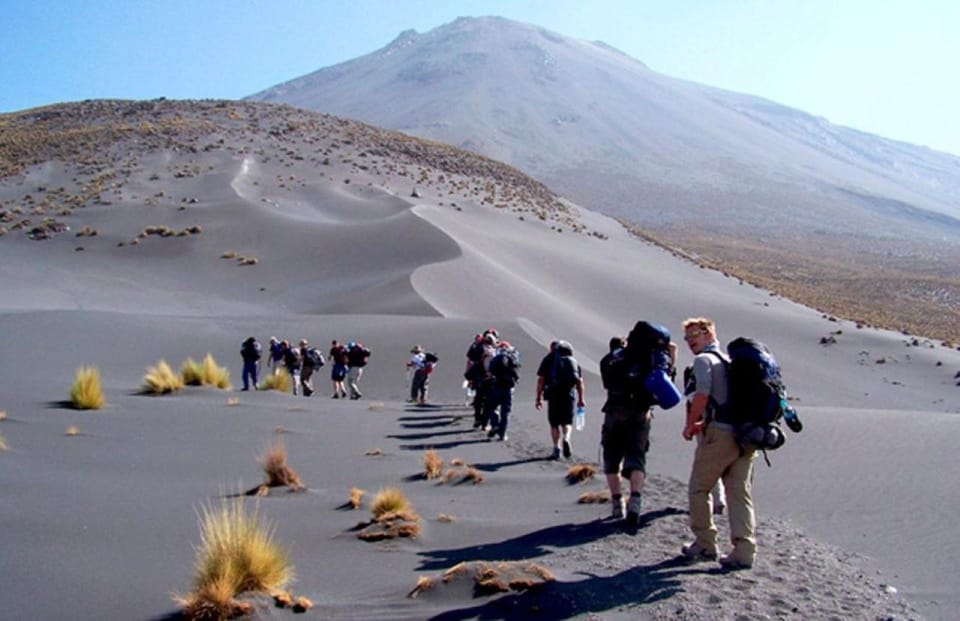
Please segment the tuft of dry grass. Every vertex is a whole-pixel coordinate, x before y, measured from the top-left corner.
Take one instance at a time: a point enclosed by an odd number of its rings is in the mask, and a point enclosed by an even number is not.
[[[418,597],[420,593],[427,591],[433,588],[434,584],[434,580],[432,578],[425,576],[420,576],[414,588],[408,593],[407,597],[412,598]]]
[[[442,473],[443,461],[434,449],[430,449],[425,451],[423,459],[425,475],[427,479],[435,479],[441,477]]]
[[[74,425],[73,425],[69,426],[66,430],[64,435],[72,437],[74,436],[78,436],[80,432],[78,427]]]
[[[229,370],[217,364],[212,354],[207,353],[202,362],[197,362],[191,357],[184,361],[180,368],[180,375],[184,384],[197,386],[210,385],[225,390],[230,389]]]
[[[227,259],[233,259],[237,257],[237,253],[234,251],[224,251],[220,256],[220,258]]]
[[[275,374],[271,373],[266,374],[258,389],[261,390],[274,390],[282,392],[290,392],[292,387],[292,379],[286,369],[281,369],[280,372]]]
[[[456,521],[456,518],[451,515],[442,513],[437,515],[437,521],[443,523],[452,523]]]
[[[573,484],[582,483],[587,481],[596,475],[596,468],[590,464],[584,463],[579,463],[571,466],[568,470],[566,476],[568,483]]]
[[[236,406],[240,404],[240,399],[236,397],[229,397],[227,401],[227,406],[232,406],[230,407]]]
[[[174,597],[184,608],[185,616],[190,619],[225,619],[252,612],[252,607],[234,599],[240,594],[248,592],[272,593],[283,589],[294,577],[294,571],[285,552],[274,540],[274,526],[259,517],[259,504],[248,512],[242,498],[221,499],[219,506],[203,505],[200,514],[201,543],[195,550],[193,589],[186,597]]]
[[[276,606],[280,608],[285,608],[292,607],[293,603],[293,595],[286,591],[284,591],[273,593],[273,598]]]
[[[1,434],[0,437],[0,452],[7,451],[8,449],[9,448],[5,439]]]
[[[587,492],[582,494],[577,500],[578,504],[603,504],[611,501],[611,497],[608,491],[602,492]]]
[[[170,366],[165,360],[161,359],[155,366],[148,367],[146,373],[143,378],[143,384],[141,390],[142,394],[153,394],[158,395],[171,393],[182,389],[184,385],[183,379],[178,374],[174,373]]]
[[[457,467],[464,466],[465,462],[461,459],[459,458],[455,458],[450,461],[451,466]]]
[[[296,490],[306,489],[299,476],[287,463],[287,456],[285,447],[282,442],[275,442],[268,446],[257,460],[267,476],[266,486],[271,487],[286,486]]]
[[[400,489],[393,487],[379,490],[372,500],[371,509],[374,519],[379,519],[390,513],[400,513],[409,510],[411,505],[406,497]]]
[[[8,415],[7,416],[7,412],[3,410],[0,410],[0,421],[6,420]]]
[[[181,365],[180,370],[180,375],[184,384],[194,386],[199,386],[203,384],[203,370],[202,365],[189,356]]]
[[[383,453],[381,449],[377,448],[378,449],[371,449],[365,452],[364,456],[381,456]]]
[[[220,389],[227,390],[231,389],[229,370],[225,367],[218,365],[211,353],[207,353],[202,362],[202,373],[203,383],[209,385],[214,386]]]
[[[352,487],[349,492],[349,498],[348,503],[354,510],[360,508],[365,491],[355,487]]]
[[[379,401],[374,401],[376,402],[371,402],[368,406],[368,411],[382,411],[386,405],[384,403]]]
[[[92,366],[79,367],[76,373],[75,379],[70,391],[70,400],[74,408],[84,410],[102,408],[105,403],[105,398],[98,369]]]

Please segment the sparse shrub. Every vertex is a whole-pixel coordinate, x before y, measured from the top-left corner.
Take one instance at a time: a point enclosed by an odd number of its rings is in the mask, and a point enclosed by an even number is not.
[[[226,259],[232,259],[237,257],[237,253],[233,251],[224,251],[220,256],[221,258]]]
[[[174,372],[166,361],[162,359],[154,366],[148,367],[146,373],[143,378],[142,394],[166,394],[177,391],[183,388],[184,382],[182,378]]]
[[[66,430],[64,434],[71,437],[79,435],[79,430],[77,426],[73,425],[69,426]]]
[[[592,465],[584,463],[579,463],[571,466],[568,470],[566,477],[567,481],[571,484],[581,483],[586,481],[595,476],[596,470]]]
[[[259,387],[260,390],[276,390],[282,392],[290,392],[292,387],[292,380],[286,369],[282,369],[279,373],[266,375]]]
[[[215,360],[211,353],[207,353],[202,362],[202,375],[203,383],[228,391],[231,387],[229,379],[229,370],[225,367],[219,366]]]
[[[431,449],[425,452],[423,459],[426,479],[432,479],[439,478],[442,473],[443,462],[435,450]]]
[[[266,485],[270,487],[287,486],[296,490],[303,490],[305,487],[298,475],[287,463],[287,456],[285,446],[279,441],[268,446],[258,460],[267,477]]]
[[[249,266],[258,265],[259,259],[255,257],[239,257],[238,261],[241,266]]]
[[[231,406],[236,406],[240,404],[240,402],[239,398],[235,397],[229,397],[227,401],[227,405],[233,407]]]
[[[371,510],[375,519],[379,519],[390,513],[400,513],[406,511],[410,508],[410,504],[408,500],[401,490],[397,488],[387,488],[379,490],[373,500],[371,506]]]
[[[7,416],[7,415],[6,411],[2,410],[0,410],[0,421],[6,420]]]
[[[361,506],[362,502],[363,495],[365,494],[364,490],[354,487],[349,490],[349,499],[348,503],[352,509],[357,509]]]
[[[6,451],[8,450],[8,446],[5,439],[1,434],[0,437],[0,452]]]
[[[371,449],[365,452],[364,455],[367,456],[381,456],[383,453],[381,449],[377,448],[373,449]]]
[[[96,367],[87,366],[77,369],[74,383],[70,391],[70,400],[74,408],[83,410],[92,409],[100,409],[105,403],[105,398],[103,393],[99,371]]]
[[[603,504],[610,502],[611,498],[609,492],[584,492],[578,499],[578,504]]]
[[[184,606],[186,616],[191,619],[224,619],[251,612],[252,608],[234,600],[237,595],[247,592],[271,593],[282,589],[294,578],[294,571],[285,552],[274,540],[274,527],[259,517],[259,504],[248,513],[242,498],[222,499],[219,506],[203,506],[200,515],[201,543],[195,550],[195,570],[192,593],[175,599]]]
[[[189,357],[181,364],[180,373],[182,380],[185,385],[198,386],[203,384],[203,366],[191,357]]]
[[[434,581],[432,578],[425,576],[420,576],[415,586],[412,591],[408,593],[408,598],[416,598],[421,593],[431,589],[434,585]]]
[[[301,613],[305,612],[313,607],[313,602],[308,598],[304,596],[299,596],[294,600],[293,607],[293,611],[296,613]]]

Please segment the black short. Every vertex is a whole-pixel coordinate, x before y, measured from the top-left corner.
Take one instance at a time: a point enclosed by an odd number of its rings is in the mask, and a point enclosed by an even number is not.
[[[576,402],[576,398],[572,393],[568,395],[562,394],[551,394],[548,403],[548,421],[551,427],[558,427],[572,424]]]
[[[605,474],[614,474],[622,471],[623,476],[628,478],[633,471],[646,472],[646,457],[649,447],[650,421],[650,410],[639,411],[625,407],[611,407],[605,416],[601,437],[603,449],[603,465]]]

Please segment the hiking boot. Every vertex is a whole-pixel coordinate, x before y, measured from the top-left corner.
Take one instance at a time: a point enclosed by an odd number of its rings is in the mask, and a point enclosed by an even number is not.
[[[688,559],[696,561],[716,560],[718,558],[718,554],[716,550],[710,550],[701,546],[697,541],[689,544],[684,545],[681,550],[682,555]]]
[[[726,508],[725,504],[718,503],[713,504],[713,514],[718,516],[723,514]]]
[[[491,440],[496,436],[498,432],[494,429],[490,429],[487,433],[487,438]]]
[[[752,561],[747,561],[733,554],[727,554],[729,555],[724,555],[719,558],[719,563],[723,569],[734,571],[739,570],[750,569],[754,566]]]
[[[617,520],[622,520],[625,516],[625,502],[622,496],[616,496],[612,498],[612,503],[611,518]]]
[[[498,435],[497,439],[502,442],[507,441],[508,439],[508,435],[504,433],[505,434],[499,435]]]
[[[639,526],[641,503],[641,496],[632,494],[631,495],[627,503],[626,523],[627,521],[628,526],[635,527]]]
[[[556,447],[554,447],[550,459],[555,460],[559,460],[560,456],[560,449]]]
[[[572,454],[571,443],[567,440],[563,440],[562,444],[563,450],[563,456],[566,458],[570,458]]]

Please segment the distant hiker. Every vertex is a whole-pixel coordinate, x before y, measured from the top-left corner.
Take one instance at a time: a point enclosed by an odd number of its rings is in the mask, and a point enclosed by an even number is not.
[[[485,410],[484,419],[489,423],[488,439],[498,438],[501,442],[506,440],[509,415],[512,409],[512,395],[519,378],[518,370],[520,366],[515,348],[507,340],[501,340],[498,345],[497,352],[490,362],[488,372],[490,377],[484,406]]]
[[[421,346],[417,345],[411,351],[412,356],[407,363],[407,368],[412,371],[412,375],[410,389],[410,402],[422,405],[426,404],[429,381],[429,377],[438,361],[438,357],[433,352],[425,352]]]
[[[552,350],[542,361],[539,368],[535,404],[537,410],[542,410],[542,401],[546,395],[548,403],[548,418],[553,446],[552,459],[559,459],[561,451],[566,459],[572,455],[570,437],[575,407],[584,407],[584,385],[580,365],[573,356],[573,349],[570,343],[558,340]]]
[[[713,518],[711,491],[717,481],[722,478],[726,492],[732,551],[719,559],[721,566],[732,569],[753,567],[756,555],[755,516],[751,490],[755,450],[738,446],[731,412],[726,411],[728,396],[727,372],[724,355],[719,350],[714,322],[703,317],[687,319],[683,323],[686,343],[695,355],[692,372],[696,385],[682,435],[688,441],[698,434],[704,434],[704,439],[696,448],[688,488],[690,527],[696,539],[682,548],[683,555],[693,560],[712,560],[718,558],[717,531]]]
[[[331,362],[331,380],[333,384],[333,390],[332,399],[345,398],[347,394],[344,383],[348,368],[348,363],[347,348],[336,340],[332,340],[329,352],[328,357]]]
[[[299,348],[291,346],[289,342],[285,340],[281,342],[284,349],[284,365],[291,378],[292,392],[295,396],[299,394],[301,375],[302,360]]]
[[[363,397],[359,389],[358,384],[362,376],[364,367],[367,365],[371,351],[358,342],[350,342],[347,347],[347,367],[346,384],[349,390],[351,400],[357,400]]]
[[[325,363],[324,357],[321,351],[314,347],[310,347],[306,339],[300,340],[301,368],[301,385],[304,397],[308,397],[315,393],[311,379],[313,374],[321,368]]]
[[[609,352],[599,362],[602,383],[607,393],[606,401],[601,409],[604,414],[601,437],[603,467],[612,503],[611,518],[616,519],[627,519],[628,526],[635,527],[639,525],[641,495],[646,473],[646,457],[649,447],[650,424],[652,417],[651,404],[648,399],[635,398],[631,386],[629,363],[625,354],[626,339],[622,337],[611,337],[609,344]],[[625,502],[621,489],[621,475],[630,482],[630,502]]]
[[[269,343],[269,348],[268,367],[272,367],[272,373],[275,375],[279,374],[283,366],[284,350],[280,341],[277,337],[271,335]]]
[[[241,351],[241,355],[243,362],[242,375],[243,391],[249,390],[252,380],[252,384],[255,390],[258,382],[259,361],[261,357],[261,347],[256,338],[252,336],[242,342]]]
[[[472,363],[465,374],[465,378],[469,381],[475,393],[473,402],[474,418],[474,429],[487,430],[488,421],[485,416],[485,405],[490,385],[489,366],[497,351],[498,340],[496,330],[490,329],[483,334],[479,344],[474,344],[468,352],[468,358],[472,358]]]

